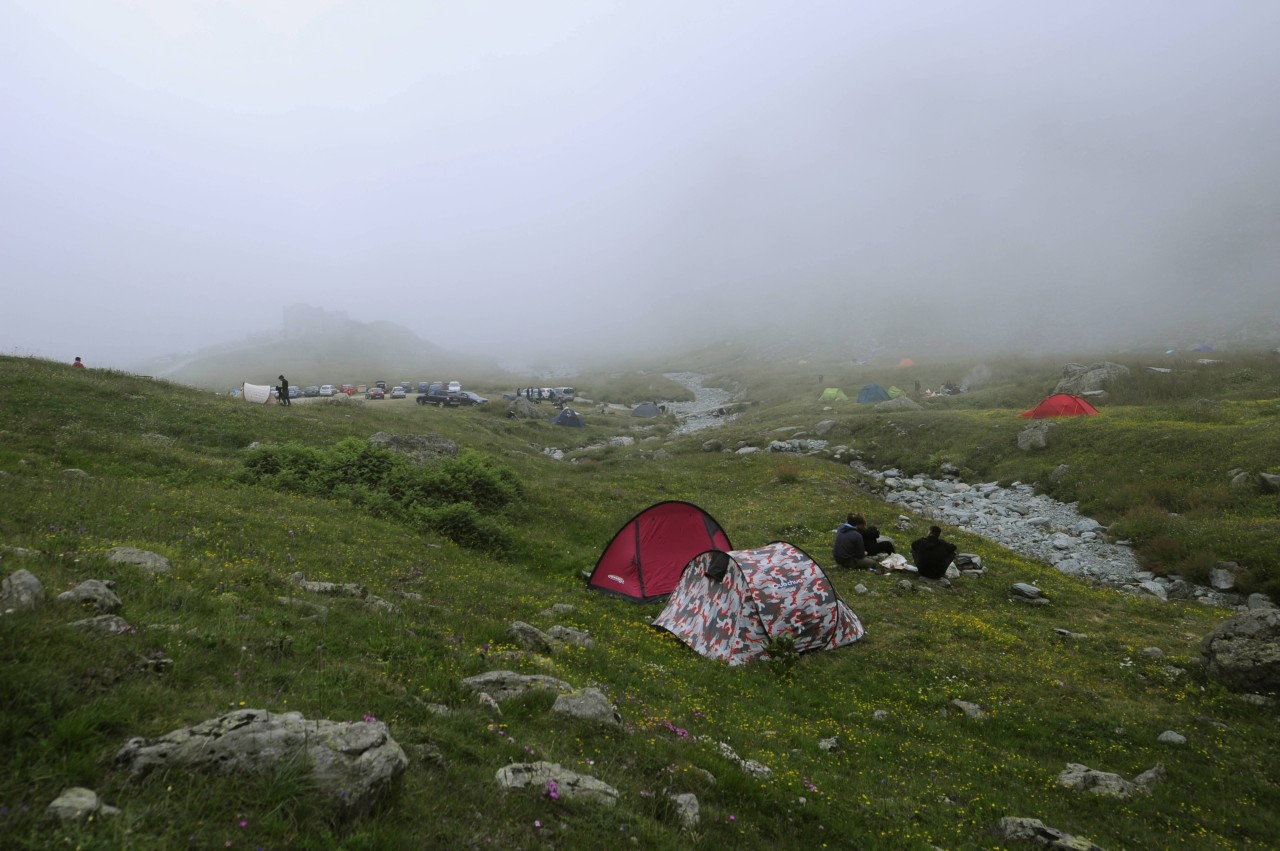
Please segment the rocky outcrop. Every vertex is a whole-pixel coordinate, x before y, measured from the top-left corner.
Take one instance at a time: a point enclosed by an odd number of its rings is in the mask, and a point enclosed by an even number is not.
[[[1107,386],[1118,378],[1127,377],[1130,373],[1129,367],[1111,362],[1101,362],[1088,365],[1068,364],[1063,368],[1063,376],[1052,392],[1079,395],[1105,390]]]
[[[348,816],[363,812],[402,775],[409,762],[405,752],[389,733],[385,724],[377,721],[341,722],[306,719],[298,712],[275,714],[259,709],[244,709],[173,731],[157,739],[132,738],[115,756],[115,765],[139,777],[155,769],[198,770],[233,776],[267,775],[291,766],[303,766],[316,793],[332,810]]]

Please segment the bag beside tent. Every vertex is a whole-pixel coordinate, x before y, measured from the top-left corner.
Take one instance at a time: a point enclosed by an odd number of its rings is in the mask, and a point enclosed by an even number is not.
[[[1021,413],[1018,417],[1027,418],[1040,418],[1091,415],[1098,413],[1097,409],[1080,397],[1063,393],[1048,396],[1032,409]]]
[[[807,553],[786,541],[778,541],[753,550],[703,552],[688,562],[664,610],[653,622],[654,626],[667,630],[702,655],[734,665],[746,664],[767,654],[772,641],[786,634],[794,638],[796,652],[834,649],[857,641],[866,633],[859,619],[838,596],[822,569]]]
[[[843,401],[848,401],[848,396],[839,388],[830,387],[825,389],[820,396],[818,401],[826,402]]]
[[[718,522],[700,507],[685,501],[664,501],[650,506],[628,520],[608,543],[587,580],[587,587],[638,602],[659,601],[671,593],[690,559],[708,549],[731,549],[729,538]]]
[[[877,384],[872,383],[862,388],[857,397],[857,402],[862,403],[868,403],[886,401],[890,399],[889,394],[882,387]]]

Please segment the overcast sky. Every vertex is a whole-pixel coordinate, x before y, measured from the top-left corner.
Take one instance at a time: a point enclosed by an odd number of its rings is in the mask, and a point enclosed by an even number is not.
[[[449,348],[475,350],[660,327],[668,315],[747,322],[805,310],[828,312],[836,337],[880,318],[930,314],[930,323],[1015,336],[1044,325],[1091,335],[1127,334],[1182,318],[1201,321],[1280,309],[1280,2],[1261,0],[862,2],[665,2],[427,2],[423,0],[3,0],[0,16],[0,351],[115,366],[280,328],[285,306],[303,303],[365,321],[392,319]]]

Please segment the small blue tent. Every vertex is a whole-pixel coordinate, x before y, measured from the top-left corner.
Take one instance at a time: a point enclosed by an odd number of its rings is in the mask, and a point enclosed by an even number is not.
[[[877,402],[888,401],[891,397],[887,391],[877,384],[872,383],[862,388],[857,397],[857,403],[873,403]]]

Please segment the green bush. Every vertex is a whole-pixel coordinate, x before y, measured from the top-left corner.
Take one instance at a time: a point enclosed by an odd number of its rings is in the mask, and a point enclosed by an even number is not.
[[[414,519],[428,530],[462,546],[495,554],[501,554],[511,552],[515,542],[509,530],[495,519],[484,515],[473,504],[462,502],[432,508],[420,507],[413,512]]]

